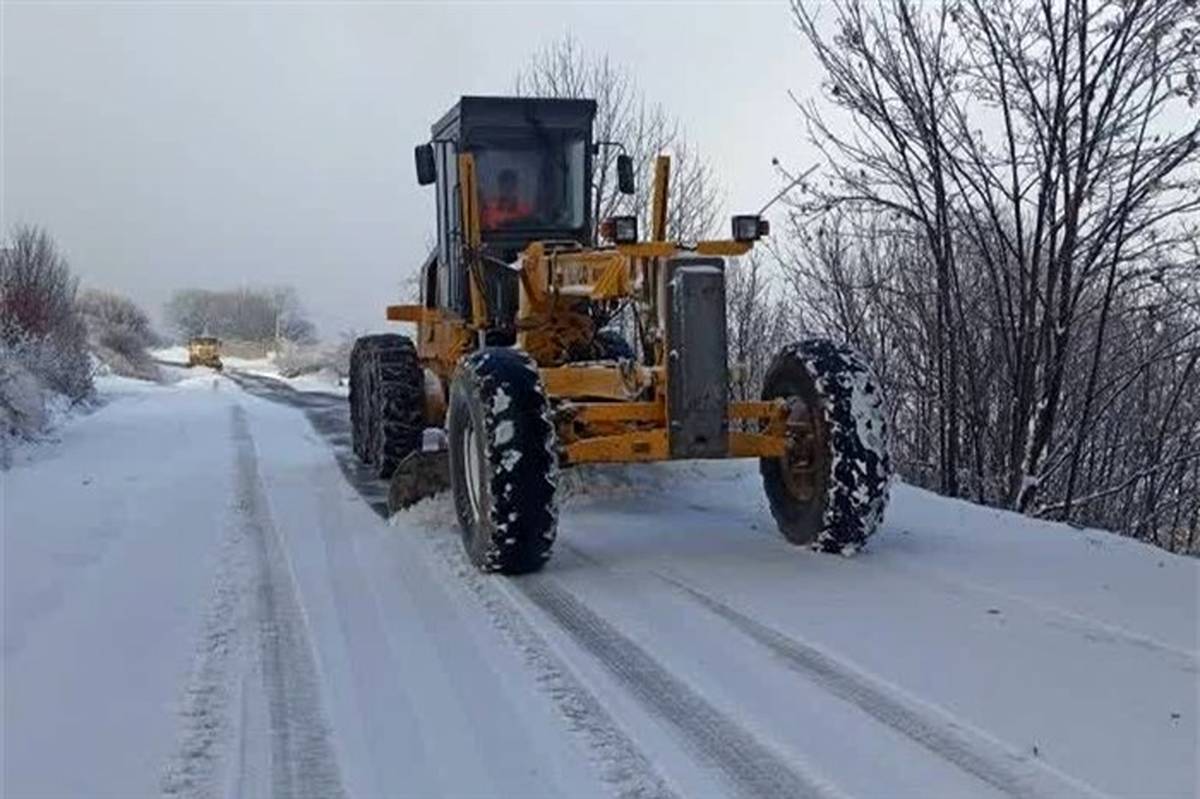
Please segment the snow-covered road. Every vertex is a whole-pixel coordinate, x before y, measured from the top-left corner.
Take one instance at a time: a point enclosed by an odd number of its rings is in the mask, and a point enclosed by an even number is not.
[[[1199,564],[1106,534],[1062,528],[897,486],[884,528],[868,551],[852,560],[797,551],[777,536],[751,462],[601,470],[570,476],[556,555],[542,574],[518,579],[480,576],[465,563],[449,502],[441,497],[384,521],[385,490],[352,462],[344,397],[296,391],[270,378],[198,372],[168,387],[110,381],[108,405],[65,426],[59,442],[23,450],[3,479],[3,796],[439,796],[1188,797],[1197,794]]]

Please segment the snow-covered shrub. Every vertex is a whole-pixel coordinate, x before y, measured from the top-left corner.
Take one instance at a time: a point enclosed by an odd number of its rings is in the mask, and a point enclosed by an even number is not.
[[[328,368],[341,379],[349,379],[350,353],[359,334],[355,331],[347,331],[342,334],[338,342],[330,351],[330,362]]]
[[[328,352],[320,346],[305,346],[284,342],[275,356],[275,364],[281,376],[290,378],[318,372],[325,368],[328,362]]]
[[[275,356],[275,363],[281,375],[285,377],[292,377],[320,372],[326,372],[343,379],[348,377],[350,351],[356,337],[347,332],[336,345],[303,345],[285,341]]]
[[[9,243],[0,250],[0,339],[45,386],[74,400],[84,397],[91,392],[91,369],[87,352],[86,327],[76,303],[77,283],[65,259],[58,251],[52,239],[41,229],[26,226],[16,228]]]
[[[33,436],[45,426],[46,418],[45,389],[37,377],[28,369],[14,350],[0,342],[0,450],[4,447],[5,442],[13,437],[27,438]]]
[[[98,359],[114,373],[122,376],[153,380],[159,378],[159,371],[147,349],[157,344],[158,340],[144,311],[127,298],[113,293],[90,289],[80,297],[79,306],[86,321],[92,350]]]
[[[92,390],[92,368],[88,353],[86,327],[76,302],[77,282],[51,238],[41,229],[26,226],[16,228],[8,241],[0,249],[0,446],[15,436],[30,437],[43,430],[48,420],[47,406],[58,397],[60,402],[75,402],[88,396]]]
[[[162,376],[158,366],[148,354],[144,352],[138,355],[131,356],[119,349],[113,349],[101,344],[92,344],[92,352],[98,363],[97,374],[114,374],[119,376],[151,381],[160,381]]]
[[[143,310],[128,298],[112,292],[90,289],[82,294],[79,299],[79,307],[89,326],[89,330],[99,335],[121,336],[130,347],[148,348],[157,344],[159,339],[154,332],[148,316]],[[115,348],[121,347],[110,343]]]
[[[81,320],[76,319],[74,323],[53,335],[39,336],[6,330],[0,333],[0,341],[8,350],[48,391],[65,396],[69,401],[80,401],[92,393],[92,365],[88,354],[86,329]]]

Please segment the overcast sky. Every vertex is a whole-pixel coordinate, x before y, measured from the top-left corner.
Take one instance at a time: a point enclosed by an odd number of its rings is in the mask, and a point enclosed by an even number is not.
[[[791,165],[815,161],[787,92],[816,93],[817,75],[784,2],[659,4],[409,3],[17,3],[2,1],[2,224],[42,224],[58,239],[85,285],[126,292],[157,316],[172,289],[293,283],[325,337],[350,329],[385,328],[383,309],[423,258],[433,230],[432,193],[415,182],[411,147],[428,138],[429,125],[462,94],[507,94],[532,50],[567,34],[629,68],[649,98],[660,101],[685,124],[690,140],[710,159],[725,189],[727,212],[756,209],[778,185],[769,161],[775,154]]]

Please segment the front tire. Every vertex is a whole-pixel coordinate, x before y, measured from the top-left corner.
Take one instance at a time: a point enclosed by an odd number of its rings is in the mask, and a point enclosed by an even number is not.
[[[473,564],[482,571],[516,575],[536,571],[548,561],[556,535],[557,511],[555,500],[557,473],[555,430],[535,362],[523,351],[507,348],[486,348],[463,359],[451,384],[448,418],[450,480],[466,553]]]
[[[881,524],[893,469],[887,446],[887,424],[883,396],[867,363],[854,349],[823,339],[809,339],[786,347],[774,359],[764,380],[763,399],[785,399],[789,402],[788,454],[781,458],[760,459],[760,470],[772,513],[783,535],[792,543],[823,551],[851,555],[863,546]]]
[[[389,479],[402,459],[412,452],[421,449],[424,426],[424,384],[423,372],[414,346],[408,337],[396,334],[363,336],[356,340],[350,356],[350,387],[349,396],[353,448],[360,461],[371,467],[380,478]]]

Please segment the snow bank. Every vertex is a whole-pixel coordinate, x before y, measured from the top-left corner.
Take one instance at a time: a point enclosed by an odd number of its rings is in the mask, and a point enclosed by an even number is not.
[[[14,447],[20,442],[35,440],[51,431],[75,404],[69,397],[52,389],[36,368],[31,368],[29,361],[14,349],[0,345],[0,469],[6,469],[10,464]]]
[[[29,437],[43,429],[46,423],[45,389],[39,380],[15,358],[8,356],[5,351],[0,350],[0,442],[8,436]]]

